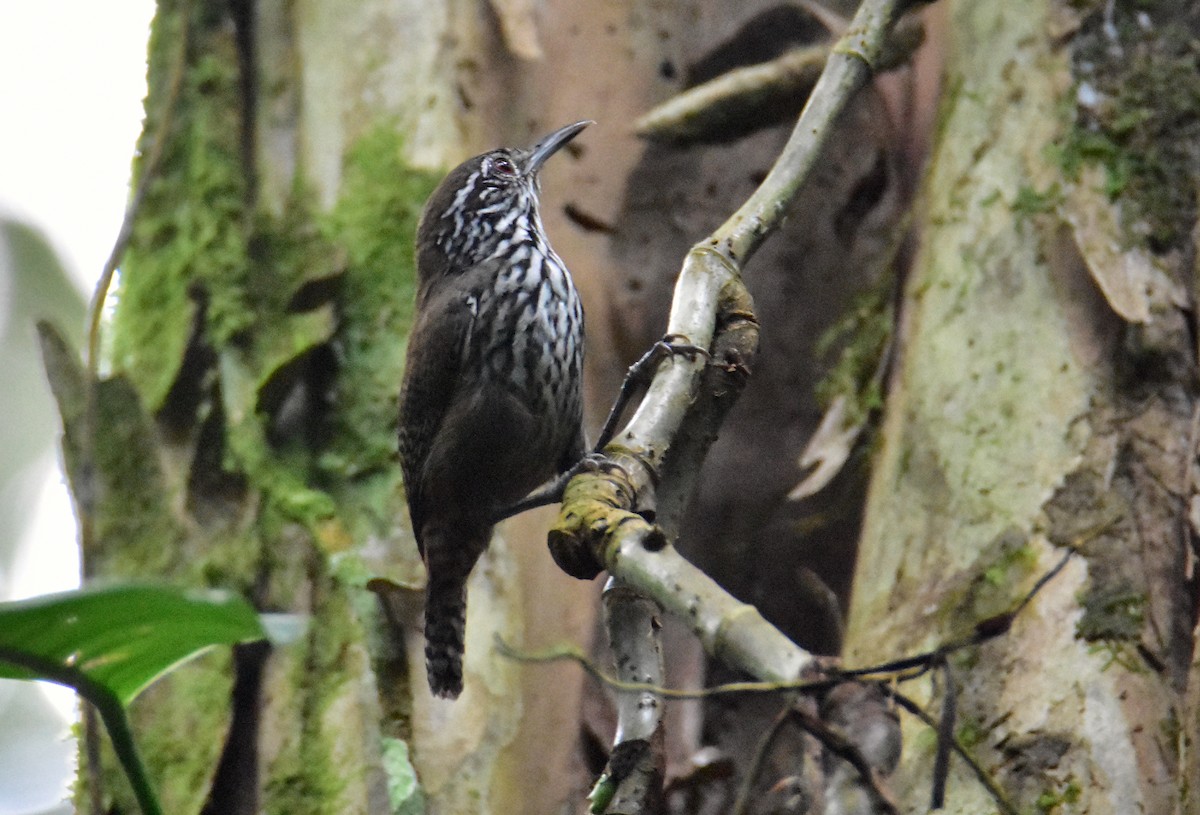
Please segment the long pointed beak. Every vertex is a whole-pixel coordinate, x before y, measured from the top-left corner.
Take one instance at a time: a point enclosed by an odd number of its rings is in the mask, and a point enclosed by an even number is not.
[[[546,160],[575,137],[586,127],[594,122],[590,120],[585,120],[568,125],[556,130],[544,137],[529,149],[530,153],[525,163],[525,174],[530,175],[536,174]]]

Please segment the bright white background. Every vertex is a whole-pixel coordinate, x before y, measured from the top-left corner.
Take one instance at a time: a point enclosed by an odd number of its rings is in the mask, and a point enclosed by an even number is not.
[[[44,233],[81,289],[89,294],[118,230],[126,200],[130,163],[141,120],[145,81],[146,40],[153,11],[153,0],[65,0],[38,2],[0,1],[0,218],[26,222]],[[65,729],[72,707],[70,693],[28,693],[34,686],[0,683],[0,815],[71,811],[60,804],[73,760]],[[22,552],[7,568],[0,562],[0,600],[69,588],[79,581],[74,521],[56,457],[48,454],[26,493],[35,521],[22,540]],[[11,292],[0,278],[0,323],[4,322]]]

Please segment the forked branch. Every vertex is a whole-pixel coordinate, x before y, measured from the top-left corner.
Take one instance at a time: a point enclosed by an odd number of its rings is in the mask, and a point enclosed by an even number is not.
[[[700,388],[707,360],[699,356],[673,356],[659,368],[635,416],[605,449],[602,463],[575,476],[565,490],[560,517],[550,533],[550,550],[561,567],[577,577],[590,578],[604,568],[628,586],[653,598],[666,610],[688,622],[710,655],[765,681],[791,681],[815,667],[814,657],[790,641],[753,608],[731,597],[710,578],[677,554],[662,530],[654,524],[657,490],[688,491],[678,484],[660,484],[666,452],[683,436],[712,436],[686,427],[686,422],[704,414],[694,408],[712,396]],[[697,347],[714,350],[725,326],[753,320],[741,274],[743,266],[778,225],[815,164],[841,112],[879,67],[887,34],[901,13],[916,4],[908,0],[864,0],[852,22],[838,41],[784,149],[762,184],[726,222],[688,252],[677,280],[667,332]],[[696,468],[672,469],[673,479],[694,479]],[[712,364],[738,366],[742,360],[713,358]]]

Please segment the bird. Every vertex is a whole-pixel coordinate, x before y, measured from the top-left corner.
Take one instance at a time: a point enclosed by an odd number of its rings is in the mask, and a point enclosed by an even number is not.
[[[424,619],[427,678],[432,695],[453,699],[462,692],[467,577],[489,543],[496,516],[541,484],[573,467],[587,452],[582,420],[584,311],[571,274],[548,240],[539,211],[539,174],[545,162],[593,122],[581,121],[556,129],[528,148],[498,148],[466,160],[448,174],[428,199],[418,223],[416,245],[417,293],[400,395],[399,455],[412,528],[428,574]]]

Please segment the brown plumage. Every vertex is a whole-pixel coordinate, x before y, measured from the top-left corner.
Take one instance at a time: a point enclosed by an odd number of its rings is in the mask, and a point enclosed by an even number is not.
[[[417,233],[418,293],[400,401],[399,447],[412,525],[429,574],[425,614],[427,675],[434,695],[455,698],[461,691],[467,577],[490,540],[494,517],[549,478],[573,465],[585,452],[580,420],[584,314],[572,279],[546,238],[538,211],[537,174],[544,161],[589,124],[581,122],[556,130],[529,149],[500,149],[469,159],[450,173],[427,202]]]

